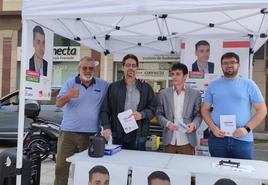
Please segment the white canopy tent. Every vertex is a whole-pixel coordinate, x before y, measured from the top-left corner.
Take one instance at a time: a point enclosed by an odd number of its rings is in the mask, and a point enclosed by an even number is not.
[[[144,54],[180,53],[179,44],[182,40],[189,38],[214,38],[235,39],[248,38],[251,42],[251,51],[255,51],[267,41],[268,21],[267,15],[268,11],[268,0],[238,0],[234,1],[218,0],[213,1],[209,0],[141,0],[137,1],[129,0],[78,0],[74,1],[70,0],[23,0],[22,14],[23,24],[22,49],[22,64],[27,62],[26,56],[27,44],[31,42],[27,37],[27,22],[32,21],[49,29],[58,34],[81,43],[89,47],[105,54],[114,53],[128,53],[128,52]],[[20,93],[19,127],[18,144],[18,153],[17,168],[21,168],[21,165],[24,111],[24,93]],[[24,92],[25,84],[24,79],[26,66],[22,65],[20,90]],[[19,175],[16,182],[20,185]]]
[[[205,36],[206,37],[237,38],[252,35],[254,39],[252,45],[253,49],[256,50],[266,41],[266,36],[268,28],[266,13],[267,15],[268,0],[243,0],[231,1],[189,0],[185,1],[177,0],[140,0],[136,2],[129,0],[103,0],[99,1],[87,0],[78,0],[74,1],[58,0],[45,1],[41,0],[24,0],[22,12],[22,16],[24,20],[31,20],[41,25],[50,29],[56,33],[79,42],[101,52],[120,53],[132,52],[147,53],[163,53],[178,52],[179,47],[175,43],[180,39]]]

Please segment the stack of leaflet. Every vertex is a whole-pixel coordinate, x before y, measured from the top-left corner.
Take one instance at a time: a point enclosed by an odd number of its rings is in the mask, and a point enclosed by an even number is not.
[[[121,151],[122,147],[122,145],[107,144],[106,143],[105,148],[104,154],[107,155],[112,155],[120,151]]]
[[[200,138],[200,145],[196,146],[195,149],[195,155],[202,156],[210,156],[208,145],[208,139],[206,138]]]

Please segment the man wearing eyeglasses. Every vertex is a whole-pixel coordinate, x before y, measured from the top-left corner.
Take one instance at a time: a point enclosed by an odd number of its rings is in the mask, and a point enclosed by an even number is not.
[[[128,54],[123,58],[122,65],[122,70],[124,74],[124,79],[111,83],[108,89],[107,95],[102,107],[101,112],[101,121],[104,127],[104,128],[111,129],[114,144],[120,144],[124,149],[141,150],[145,150],[145,144],[147,137],[149,129],[150,119],[154,116],[157,103],[152,87],[146,83],[136,79],[136,75],[138,67],[138,58],[132,54]],[[138,125],[138,129],[126,134],[118,118],[118,114],[125,111],[130,109],[134,112],[132,115],[136,121]]]
[[[238,75],[238,71],[240,66],[239,56],[232,52],[224,54],[221,58],[221,65],[224,76],[221,78],[210,83],[204,97],[204,102],[202,106],[201,111],[204,120],[211,129],[210,135],[208,140],[210,155],[216,157],[234,158],[249,159],[253,159],[254,147],[252,130],[258,126],[267,114],[267,109],[262,94],[254,81],[244,78]],[[252,106],[255,110],[255,114],[252,114],[251,110]],[[212,105],[213,107],[213,112],[209,112]]]
[[[59,107],[63,107],[63,119],[61,125],[61,132],[58,139],[56,167],[55,172],[55,185],[67,185],[68,183],[69,169],[70,163],[66,162],[66,158],[72,156],[75,152],[80,152],[88,148],[89,144],[89,136],[93,135],[100,130],[99,117],[100,107],[103,101],[108,88],[108,83],[105,81],[98,78],[94,77],[95,68],[96,64],[94,59],[86,56],[81,59],[77,69],[79,73],[77,76],[67,80],[61,89],[57,97],[56,106]]]

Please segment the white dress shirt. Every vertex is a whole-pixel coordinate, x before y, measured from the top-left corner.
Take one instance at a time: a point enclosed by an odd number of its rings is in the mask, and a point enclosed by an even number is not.
[[[176,90],[174,89],[173,95],[174,97],[174,114],[175,120],[174,120],[173,120],[176,125],[175,119],[179,119],[179,120],[183,121],[183,117],[182,117],[185,94],[185,91],[183,90],[179,93],[181,94],[177,94]],[[184,145],[189,144],[189,141],[186,133],[184,133],[178,130],[179,131],[173,131],[173,136],[170,144],[173,145],[181,146]]]

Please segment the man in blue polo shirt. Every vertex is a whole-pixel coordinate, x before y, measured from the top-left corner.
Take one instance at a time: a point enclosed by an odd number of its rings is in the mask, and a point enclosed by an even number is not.
[[[212,156],[217,157],[234,158],[249,159],[253,159],[254,147],[252,130],[260,124],[267,114],[267,109],[262,94],[254,81],[244,78],[238,75],[238,70],[240,66],[239,56],[234,53],[230,52],[225,54],[221,57],[221,65],[224,76],[221,78],[210,83],[204,97],[204,102],[202,106],[201,111],[204,120],[212,131],[208,139],[209,149]],[[234,128],[233,132],[228,134],[229,127]],[[252,116],[251,107],[255,108],[255,112]],[[213,104],[213,111],[210,113],[210,109]]]
[[[66,81],[59,93],[56,103],[56,107],[63,107],[63,119],[61,125],[61,132],[58,141],[57,157],[55,173],[55,185],[67,185],[68,183],[69,169],[70,163],[66,162],[66,158],[71,157],[75,152],[80,152],[88,148],[89,142],[89,136],[94,134],[100,130],[99,117],[99,111],[108,87],[108,83],[105,81],[98,78],[94,77],[95,65],[95,60],[89,57],[85,57],[80,60],[78,67],[79,75]],[[107,134],[110,130],[105,130],[104,133]]]

